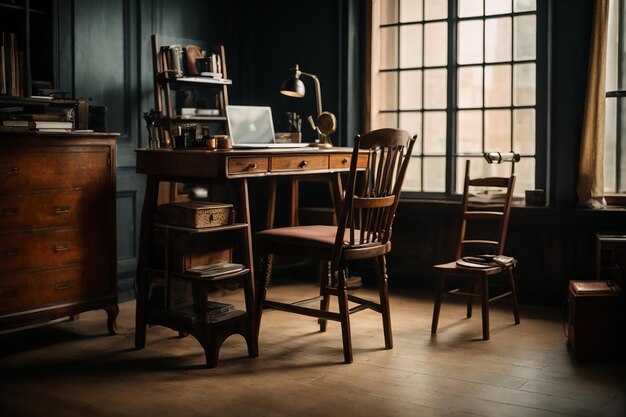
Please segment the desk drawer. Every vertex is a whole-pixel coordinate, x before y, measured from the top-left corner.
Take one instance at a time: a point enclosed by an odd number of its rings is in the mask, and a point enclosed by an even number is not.
[[[60,192],[53,192],[7,196],[0,196],[0,229],[28,228],[28,229],[77,225],[81,220],[84,202],[82,198],[83,194],[79,189]]]
[[[351,160],[351,155],[330,155],[330,168],[333,169],[348,169],[350,168]]]
[[[0,272],[5,272],[66,265],[79,263],[84,258],[84,243],[79,228],[68,228],[32,233],[25,233],[0,235]]]
[[[268,158],[264,157],[233,157],[228,159],[228,174],[232,175],[243,174],[247,174],[264,173],[268,172],[269,163],[268,162]]]
[[[328,169],[329,165],[329,160],[328,155],[301,155],[297,156],[276,156],[272,158],[271,172],[290,171],[322,170]]]
[[[81,266],[71,266],[71,267],[48,270],[34,273],[19,274],[0,276],[0,314],[12,311],[34,309],[47,305],[63,302],[70,302],[88,296],[94,296],[93,285],[83,278],[83,272]]]

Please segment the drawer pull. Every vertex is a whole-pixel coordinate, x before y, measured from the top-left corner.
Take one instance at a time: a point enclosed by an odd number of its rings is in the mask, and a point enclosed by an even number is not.
[[[19,208],[4,208],[2,211],[3,217],[16,216],[19,214]]]
[[[54,253],[69,251],[71,247],[70,243],[68,242],[65,243],[55,244],[53,248]]]
[[[342,159],[341,163],[345,165],[347,162],[348,164],[348,160],[349,159],[346,158]]]
[[[12,289],[7,289],[3,291],[3,298],[10,298],[18,296],[18,290],[14,288],[10,288]]]
[[[5,172],[6,176],[8,177],[13,176],[17,176],[19,173],[19,168],[17,167],[8,167]]]
[[[71,286],[71,282],[69,281],[61,281],[55,283],[55,290],[62,290],[69,289]]]
[[[55,206],[54,209],[54,213],[55,215],[66,214],[70,212],[70,206],[66,205],[62,206]]]
[[[305,167],[308,165],[308,161],[304,160],[300,163],[300,167],[304,168]]]
[[[4,251],[4,257],[10,257],[19,255],[20,251],[19,248],[9,248]]]
[[[247,167],[247,169],[249,169],[253,170],[258,168],[258,164],[256,163],[249,163]]]

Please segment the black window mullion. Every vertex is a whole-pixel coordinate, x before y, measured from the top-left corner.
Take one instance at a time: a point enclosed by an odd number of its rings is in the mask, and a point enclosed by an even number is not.
[[[448,41],[447,84],[447,105],[448,109],[447,113],[446,140],[446,173],[445,192],[449,197],[455,193],[456,181],[456,159],[454,156],[456,153],[456,143],[457,139],[456,130],[457,104],[457,93],[456,89],[457,83],[457,61],[456,57],[457,53],[457,10],[458,0],[449,0],[448,5]]]

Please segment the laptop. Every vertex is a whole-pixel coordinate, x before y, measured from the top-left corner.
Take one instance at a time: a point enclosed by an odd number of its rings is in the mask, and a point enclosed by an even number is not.
[[[237,149],[272,148],[299,148],[308,147],[309,143],[276,143],[272,117],[271,108],[266,106],[257,106],[227,105],[228,124],[233,147]]]

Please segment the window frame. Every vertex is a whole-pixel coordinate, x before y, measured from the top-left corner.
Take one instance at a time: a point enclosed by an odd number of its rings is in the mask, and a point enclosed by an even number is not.
[[[549,29],[552,13],[552,1],[536,0],[536,62],[535,86],[536,90],[535,115],[535,188],[544,190],[548,197],[549,174],[548,159],[549,150],[548,141],[550,125],[549,117],[550,101],[550,61],[551,39]],[[457,43],[457,28],[458,22],[469,18],[458,18],[456,11],[458,7],[458,0],[448,0],[448,16],[445,20],[448,24],[448,60],[445,67],[447,71],[447,106],[445,110],[447,116],[446,125],[445,192],[410,191],[406,190],[402,192],[405,198],[446,199],[458,199],[460,194],[456,192],[457,167],[455,161],[459,158],[474,156],[456,154],[456,121],[458,109],[457,102],[456,75],[459,65],[456,61]],[[363,131],[370,131],[373,125],[375,95],[378,90],[375,74],[379,67],[378,63],[380,48],[377,32],[380,27],[380,16],[378,16],[379,0],[369,0],[366,6],[366,27],[364,87],[365,97]],[[484,112],[484,102],[480,110]],[[523,194],[523,189],[517,192]],[[485,20],[484,14],[480,19]],[[485,66],[484,62],[478,65]],[[401,110],[397,109],[399,115]]]

